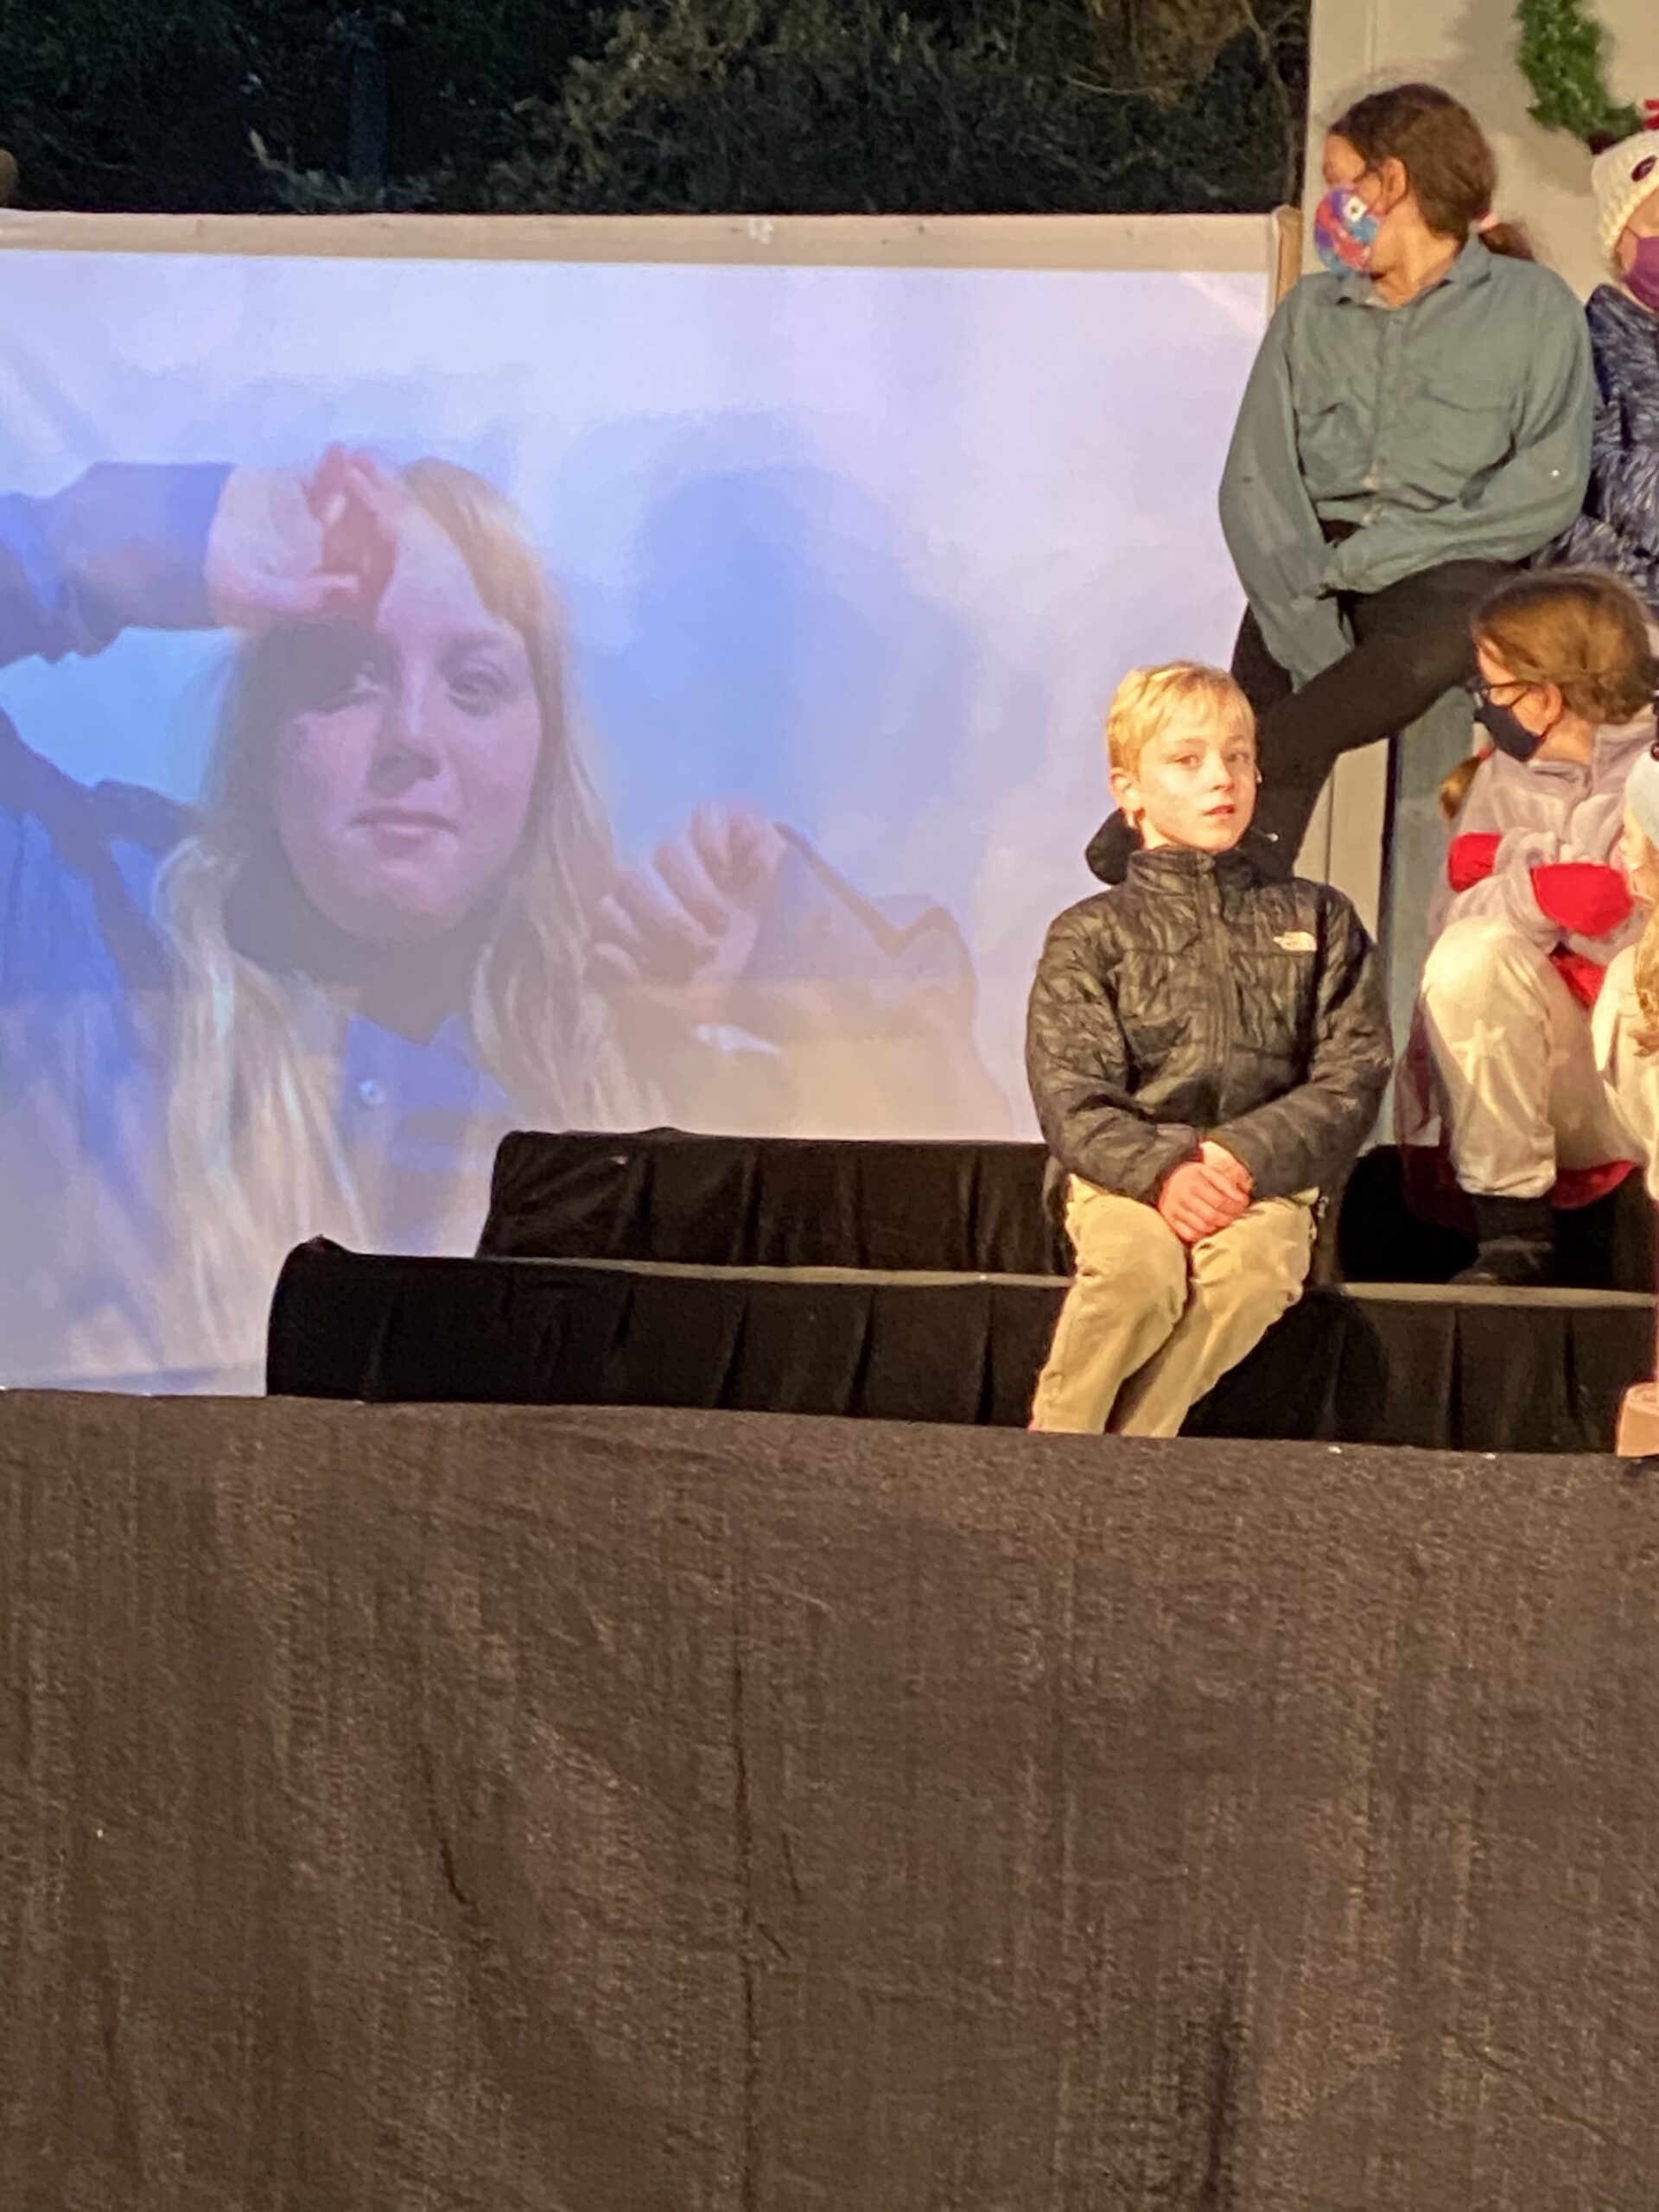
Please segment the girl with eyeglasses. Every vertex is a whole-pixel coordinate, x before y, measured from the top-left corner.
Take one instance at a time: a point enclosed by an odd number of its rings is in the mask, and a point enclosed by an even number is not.
[[[1435,1179],[1424,1166],[1448,1166],[1478,1238],[1477,1258],[1458,1281],[1525,1286],[1552,1279],[1555,1209],[1586,1205],[1618,1185],[1634,1157],[1597,1072],[1591,1021],[1610,965],[1641,930],[1621,855],[1626,782],[1654,740],[1658,666],[1643,602],[1617,577],[1588,569],[1516,577],[1484,601],[1471,624],[1478,673],[1468,688],[1487,745],[1447,779],[1440,797],[1452,834],[1412,1034],[1396,1090],[1396,1121],[1402,1142],[1418,1147],[1408,1185],[1421,1202],[1431,1200]]]

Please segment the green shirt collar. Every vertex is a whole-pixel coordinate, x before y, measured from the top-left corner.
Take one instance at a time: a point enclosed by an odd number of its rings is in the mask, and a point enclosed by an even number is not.
[[[1442,277],[1428,291],[1416,296],[1420,300],[1443,284],[1477,284],[1490,280],[1494,256],[1473,232]],[[1370,306],[1376,304],[1373,278],[1363,271],[1351,271],[1339,280],[1336,297],[1341,302]]]

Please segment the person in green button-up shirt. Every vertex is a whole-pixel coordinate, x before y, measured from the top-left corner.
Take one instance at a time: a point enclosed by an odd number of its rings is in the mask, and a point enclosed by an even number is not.
[[[1442,90],[1409,84],[1365,96],[1335,122],[1325,144],[1321,253],[1344,271],[1305,276],[1275,313],[1248,385],[1221,486],[1222,524],[1249,602],[1232,665],[1258,716],[1262,790],[1257,820],[1274,865],[1289,870],[1330,766],[1341,753],[1401,732],[1473,674],[1472,608],[1517,565],[1544,549],[1579,512],[1589,468],[1594,386],[1582,311],[1566,283],[1533,260],[1523,232],[1492,217],[1495,159],[1473,117]]]
[[[1275,314],[1250,379],[1222,480],[1223,526],[1249,603],[1234,665],[1258,714],[1264,788],[1260,818],[1292,859],[1331,765],[1342,752],[1399,732],[1474,671],[1471,612],[1510,569],[1542,550],[1578,512],[1587,480],[1595,387],[1581,309],[1565,283],[1532,260],[1523,232],[1492,219],[1496,162],[1473,117],[1438,87],[1405,85],[1362,98],[1332,126],[1324,156],[1326,185],[1363,204],[1376,233],[1346,272],[1304,277]]]

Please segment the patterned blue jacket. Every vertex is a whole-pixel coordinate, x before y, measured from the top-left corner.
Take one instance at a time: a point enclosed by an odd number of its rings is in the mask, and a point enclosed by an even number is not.
[[[1586,308],[1599,394],[1594,428],[1592,467],[1583,513],[1553,548],[1552,560],[1558,564],[1593,565],[1612,570],[1631,585],[1659,617],[1659,317],[1619,288],[1605,284],[1594,292]]]

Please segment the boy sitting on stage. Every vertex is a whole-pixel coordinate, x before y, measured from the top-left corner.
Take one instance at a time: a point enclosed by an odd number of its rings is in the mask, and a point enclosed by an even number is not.
[[[1037,1392],[1032,1426],[1039,1430],[1174,1436],[1190,1408],[1299,1296],[1311,1261],[1318,1197],[1347,1168],[1370,1128],[1389,1071],[1391,1051],[1378,962],[1349,901],[1325,884],[1269,880],[1239,845],[1255,810],[1258,779],[1252,710],[1229,675],[1182,662],[1130,673],[1113,699],[1107,726],[1113,793],[1142,839],[1121,886],[1074,905],[1051,926],[1029,1001],[1027,1069],[1077,1268]]]

